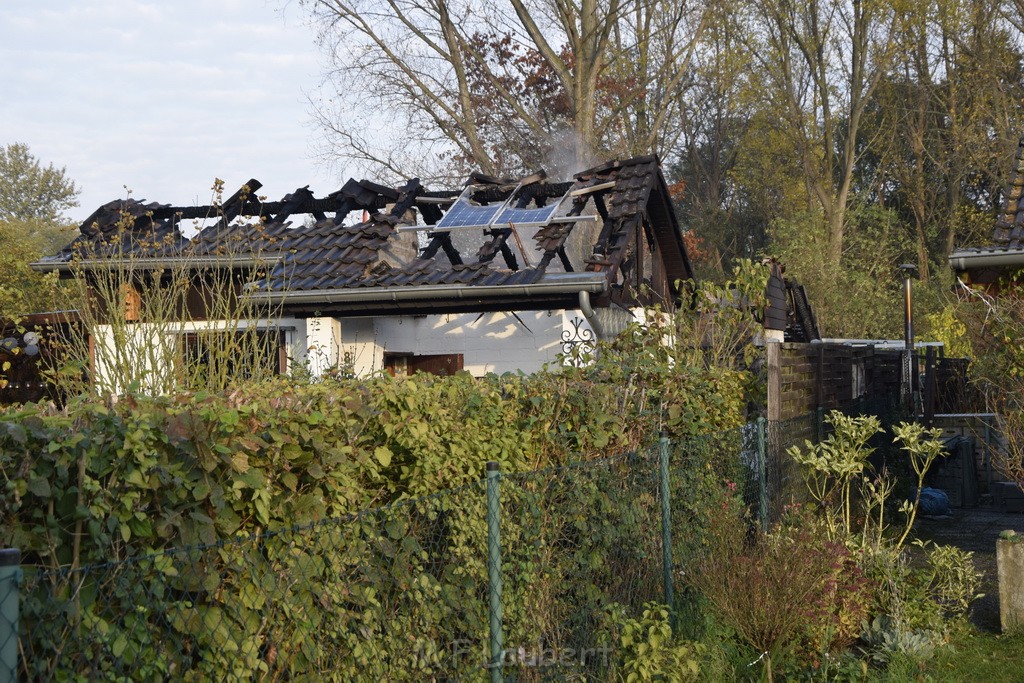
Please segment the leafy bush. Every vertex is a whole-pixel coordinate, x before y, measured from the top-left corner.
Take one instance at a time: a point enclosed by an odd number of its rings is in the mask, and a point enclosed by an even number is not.
[[[607,608],[608,620],[599,637],[613,641],[616,647],[610,648],[613,656],[610,662],[611,668],[617,679],[629,683],[660,681],[671,683],[702,680],[701,659],[706,656],[706,648],[703,644],[683,641],[674,634],[670,623],[668,606],[652,602],[644,605],[641,618],[631,618],[627,616],[627,610],[616,603]]]
[[[979,596],[981,573],[976,570],[971,553],[952,546],[944,546],[915,541],[914,545],[923,553],[924,563],[912,563],[906,553],[889,548],[877,548],[865,554],[864,564],[875,588],[873,613],[887,618],[891,624],[890,630],[930,633],[936,643],[942,643],[956,620],[966,615],[971,603]]]
[[[708,552],[692,564],[685,577],[708,601],[716,614],[745,642],[757,652],[764,655],[765,671],[769,681],[773,680],[773,662],[786,652],[797,646],[806,627],[812,633],[824,634],[837,623],[842,624],[843,606],[836,603],[841,589],[837,582],[843,571],[842,547],[803,525],[783,526],[768,534],[760,534],[748,541],[744,526],[725,522]]]
[[[637,607],[658,594],[657,464],[648,451],[609,460],[608,451],[629,451],[648,444],[671,403],[650,404],[609,382],[606,365],[535,376],[377,378],[301,384],[280,380],[220,393],[184,393],[163,397],[125,397],[118,401],[79,400],[61,412],[34,406],[7,409],[0,419],[0,468],[7,494],[0,501],[0,533],[5,544],[22,547],[29,581],[23,619],[36,634],[26,645],[34,678],[72,667],[62,649],[69,638],[105,668],[125,662],[160,679],[187,670],[212,679],[321,670],[326,661],[342,678],[372,673],[382,678],[456,675],[467,662],[456,659],[450,644],[465,642],[475,652],[484,647],[486,615],[485,520],[481,482],[487,460],[497,460],[506,476],[503,533],[508,574],[506,629],[510,644],[586,645],[601,606],[615,600]],[[734,385],[706,382],[717,371],[688,368],[677,376],[676,389],[690,419],[721,426],[740,422],[731,402],[713,398]],[[686,434],[697,428],[679,418],[673,427]],[[100,678],[119,674],[109,669],[85,670]],[[539,469],[546,473],[515,479],[513,473]],[[672,466],[686,469],[686,453],[678,453]],[[96,574],[93,566],[121,562]],[[582,457],[587,467],[566,466]]]
[[[64,412],[30,405],[0,413],[0,470],[8,493],[0,502],[0,541],[23,548],[30,580],[25,622],[43,630],[30,643],[33,678],[64,667],[63,642],[73,637],[106,668],[125,661],[159,679],[187,671],[209,678],[295,675],[329,666],[340,678],[453,677],[467,661],[451,647],[482,649],[486,607],[485,519],[481,485],[486,461],[496,460],[505,475],[502,534],[508,575],[506,633],[510,646],[586,647],[602,605],[617,601],[636,609],[659,594],[657,464],[649,448],[659,431],[699,447],[673,454],[673,471],[699,471],[700,488],[679,488],[672,505],[694,512],[693,522],[714,523],[700,515],[706,493],[721,485],[740,456],[696,437],[741,426],[751,381],[748,346],[754,318],[746,293],[758,280],[738,273],[736,286],[722,298],[703,287],[696,315],[685,311],[633,328],[588,366],[529,376],[375,378],[359,381],[339,375],[314,384],[281,379],[211,391],[73,401]],[[707,316],[724,302],[722,325]],[[91,670],[95,677],[117,676],[116,669]],[[96,576],[94,566],[117,562]]]

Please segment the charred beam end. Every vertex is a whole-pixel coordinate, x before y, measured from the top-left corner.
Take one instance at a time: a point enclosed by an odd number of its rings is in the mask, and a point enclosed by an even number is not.
[[[221,208],[222,223],[226,224],[243,213],[245,201],[262,187],[262,183],[255,178],[251,178],[224,202]]]
[[[474,171],[469,176],[465,184],[466,185],[478,184],[495,185],[508,185],[515,184],[515,181],[508,179],[504,179],[488,175],[478,171]]]
[[[421,182],[417,177],[408,181],[406,185],[399,190],[398,194],[395,198],[395,202],[390,215],[401,217],[410,209],[414,206],[417,197],[422,188]]]
[[[347,213],[356,208],[365,208],[370,211],[384,209],[387,204],[398,198],[398,192],[390,188],[367,183],[389,191],[386,195],[367,193],[364,202],[352,201],[352,197],[344,198],[340,190],[322,198],[311,198],[290,212],[294,214],[308,213],[314,215],[338,212],[345,199],[349,199]],[[153,220],[176,219],[202,219],[220,217],[231,198],[221,207],[206,205],[182,207],[178,206],[162,206],[151,210]],[[253,198],[255,191],[251,185],[246,201],[237,203],[237,212],[234,216],[253,216],[276,215],[286,207],[286,201],[263,202]],[[534,199],[548,199],[564,196],[573,183],[537,183],[532,189]],[[475,198],[479,201],[487,203],[506,200],[511,191],[494,188],[486,188],[476,193]],[[416,196],[427,198],[444,198],[459,194],[457,190],[422,191]],[[427,219],[427,205],[417,205]],[[95,222],[100,209],[84,223]],[[263,187],[258,181],[250,180],[257,187]],[[361,187],[363,183],[354,183]]]
[[[513,232],[508,228],[498,228],[496,229],[484,230],[484,234],[493,238],[481,246],[477,253],[477,263],[487,263],[491,261],[500,253],[504,254],[504,250],[507,249],[506,242]]]
[[[283,205],[279,211],[272,214],[275,222],[283,222],[300,208],[310,203],[313,199],[313,193],[308,189],[308,185],[297,189],[282,200]]]
[[[452,265],[462,265],[463,263],[461,256],[452,243],[450,233],[446,232],[430,233],[431,239],[427,246],[421,252],[421,258],[428,259],[433,258],[439,250],[443,250]]]
[[[335,209],[335,216],[333,221],[334,225],[339,226],[343,223],[348,214],[356,207],[350,198],[341,198],[338,203]]]

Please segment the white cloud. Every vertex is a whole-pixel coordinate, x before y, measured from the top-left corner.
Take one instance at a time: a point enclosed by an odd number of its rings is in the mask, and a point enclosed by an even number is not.
[[[100,204],[122,195],[127,184],[138,198],[176,204],[208,201],[213,177],[222,177],[230,188],[255,176],[266,184],[263,192],[274,199],[308,183],[321,194],[337,188],[311,160],[305,92],[316,88],[322,64],[310,29],[301,25],[299,11],[290,11],[285,22],[273,3],[231,0],[210,4],[195,0],[160,3],[131,0],[3,0],[0,40],[0,90],[6,94],[0,101],[0,144],[25,141],[42,160],[64,167],[82,188],[82,205],[72,216],[81,220]]]

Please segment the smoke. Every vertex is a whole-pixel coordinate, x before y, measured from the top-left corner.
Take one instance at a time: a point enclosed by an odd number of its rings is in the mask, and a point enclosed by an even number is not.
[[[560,127],[551,136],[551,147],[544,160],[544,168],[550,180],[555,181],[562,181],[571,180],[575,174],[581,171],[603,163],[604,159],[586,143],[581,135],[570,127]]]

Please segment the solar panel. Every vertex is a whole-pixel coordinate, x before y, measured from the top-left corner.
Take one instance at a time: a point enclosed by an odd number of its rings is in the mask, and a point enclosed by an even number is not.
[[[554,222],[574,222],[596,220],[597,216],[583,215],[561,216],[555,215],[566,199],[567,194],[543,207],[517,208],[513,206],[519,196],[522,185],[518,186],[505,201],[486,205],[478,205],[471,202],[471,198],[479,186],[470,185],[466,187],[435,225],[401,226],[397,229],[404,231],[445,231],[470,228],[475,229],[512,226],[525,228],[542,227]]]
[[[535,208],[520,208],[508,207],[502,210],[494,221],[495,226],[504,226],[510,223],[518,227],[527,227],[542,226],[547,224],[559,206],[560,202],[555,202],[543,207]]]
[[[460,197],[436,224],[433,229],[444,229],[474,227],[486,228],[491,224],[498,213],[503,208],[504,204],[499,204],[480,206],[470,204],[466,199]]]

